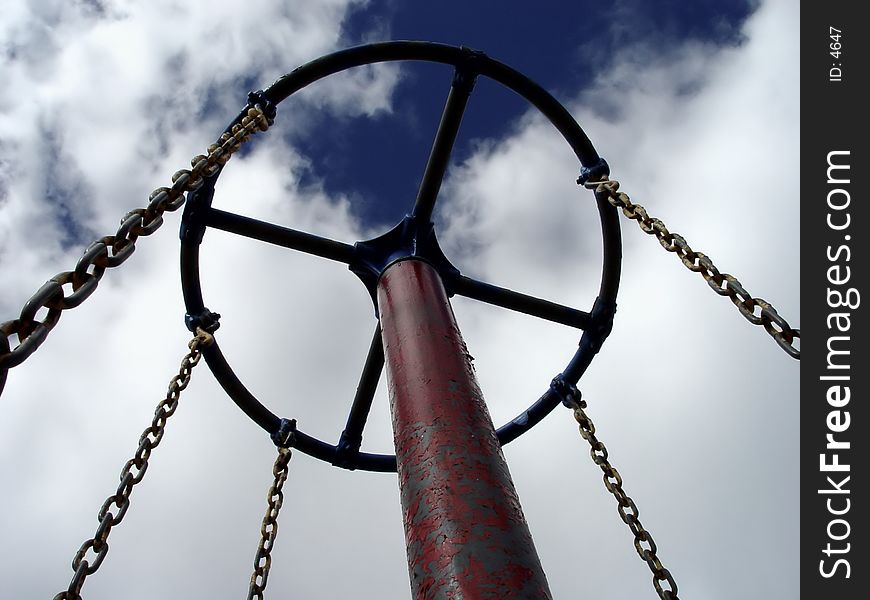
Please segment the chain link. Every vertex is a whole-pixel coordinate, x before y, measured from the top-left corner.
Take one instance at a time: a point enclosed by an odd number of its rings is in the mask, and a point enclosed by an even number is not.
[[[158,446],[163,437],[167,421],[177,409],[180,393],[188,386],[193,368],[198,364],[202,355],[200,350],[212,344],[214,340],[213,335],[198,327],[195,336],[188,345],[189,351],[183,359],[178,373],[170,381],[166,397],[157,405],[151,425],[142,432],[139,441],[139,445],[134,455],[125,465],[120,474],[120,483],[115,493],[107,498],[98,514],[99,525],[94,536],[83,543],[72,561],[73,577],[67,590],[57,594],[53,600],[81,600],[81,590],[86,577],[99,569],[108,551],[107,539],[110,531],[122,521],[128,511],[132,488],[142,480],[148,467],[148,463],[152,450]]]
[[[619,182],[605,177],[593,182],[585,182],[585,187],[593,190],[600,200],[602,195],[613,206],[622,210],[625,216],[637,222],[641,230],[650,235],[654,235],[665,250],[675,253],[689,270],[700,273],[713,291],[722,296],[727,296],[747,320],[754,325],[761,325],[783,350],[800,361],[800,349],[795,346],[795,340],[800,339],[800,330],[791,328],[786,320],[765,300],[752,297],[734,276],[719,271],[707,255],[693,250],[681,235],[670,232],[661,220],[651,217],[643,206],[633,203],[625,193],[619,191]]]
[[[551,388],[562,398],[562,403],[572,410],[581,435],[590,444],[590,452],[593,462],[601,468],[606,489],[617,499],[617,507],[620,518],[628,527],[634,536],[634,546],[639,556],[649,567],[653,575],[653,585],[661,600],[679,600],[677,595],[678,591],[677,585],[672,575],[662,564],[657,555],[657,547],[651,534],[643,526],[639,518],[639,510],[634,502],[623,490],[623,483],[620,473],[610,464],[607,448],[595,435],[596,430],[591,418],[584,412],[587,405],[576,387],[558,376],[551,384]]]
[[[132,210],[122,220],[117,233],[97,240],[87,248],[73,270],[60,273],[45,283],[25,304],[18,318],[0,324],[0,384],[4,381],[6,370],[22,363],[41,345],[64,311],[78,306],[93,293],[107,268],[114,268],[126,261],[135,249],[138,237],[151,235],[163,224],[163,213],[178,210],[185,202],[185,193],[199,189],[206,178],[213,176],[254,133],[267,130],[272,120],[258,103],[249,108],[243,118],[208,148],[208,154],[195,156],[191,161],[192,169],[183,169],[173,174],[171,187],[161,187],[151,193],[147,207]],[[17,336],[19,344],[14,347],[10,344],[10,337]],[[44,309],[48,310],[40,320],[38,313]]]
[[[278,447],[278,454],[273,467],[274,482],[269,490],[267,499],[268,505],[266,513],[261,526],[261,537],[254,562],[254,570],[251,578],[247,600],[263,600],[269,572],[271,565],[271,553],[278,531],[277,518],[283,502],[283,495],[282,488],[288,476],[288,464],[292,456],[289,447]]]

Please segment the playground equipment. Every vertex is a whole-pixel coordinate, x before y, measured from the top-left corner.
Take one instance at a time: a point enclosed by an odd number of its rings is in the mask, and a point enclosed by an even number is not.
[[[98,569],[107,552],[107,536],[126,514],[133,486],[143,479],[152,449],[158,445],[192,370],[202,356],[234,402],[270,435],[279,452],[248,597],[262,597],[265,589],[291,447],[342,468],[399,472],[412,589],[416,598],[495,597],[550,598],[550,594],[500,448],[529,430],[561,403],[571,408],[609,490],[617,500],[620,516],[633,533],[637,553],[650,567],[659,597],[677,599],[677,584],[658,558],[654,540],[640,522],[638,509],[622,488],[622,481],[587,414],[576,384],[610,333],[620,275],[621,246],[617,208],[704,278],[718,295],[728,296],[748,321],[762,326],[787,353],[799,359],[796,341],[801,336],[765,301],[751,296],[732,275],[720,273],[709,259],[624,195],[579,125],[553,97],[525,76],[481,53],[467,49],[419,42],[393,42],[364,46],[332,54],[302,66],[263,91],[250,94],[248,105],[205,156],[194,157],[192,170],[176,172],[172,187],[155,190],[147,207],[127,214],[117,233],[90,246],[74,270],[51,279],[27,302],[18,319],[0,324],[0,387],[8,369],[24,361],[46,338],[64,310],[79,306],[95,289],[106,269],[121,265],[131,254],[139,237],[150,235],[161,226],[163,213],[184,207],[181,229],[182,280],[188,327],[195,335],[181,369],[123,474],[117,491],[102,505],[98,530],[75,555],[73,581],[57,598],[79,598],[86,577]],[[227,160],[252,134],[268,129],[282,100],[321,78],[359,65],[400,60],[429,61],[452,65],[456,72],[412,212],[385,235],[351,245],[211,208],[215,184]],[[517,92],[553,123],[582,163],[578,182],[594,191],[602,226],[604,249],[600,290],[588,313],[463,276],[440,249],[431,217],[468,97],[478,76],[487,77]],[[247,390],[225,359],[215,338],[220,316],[207,309],[199,284],[199,255],[203,233],[208,226],[345,263],[367,288],[379,319],[346,425],[334,445],[301,432],[293,419],[276,416]],[[490,420],[447,299],[457,294],[584,330],[577,351],[535,404],[496,431]],[[387,367],[397,455],[370,454],[361,450],[364,429],[377,381]],[[14,334],[20,340],[16,347],[8,343]],[[48,315],[39,320],[36,314],[45,308]],[[448,485],[458,493],[444,494]]]

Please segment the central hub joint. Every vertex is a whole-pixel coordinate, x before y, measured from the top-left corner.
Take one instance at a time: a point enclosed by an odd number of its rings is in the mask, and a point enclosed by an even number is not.
[[[363,283],[371,296],[376,311],[378,315],[377,285],[382,274],[391,265],[402,260],[413,259],[424,261],[436,269],[443,283],[449,297],[454,295],[453,284],[460,276],[460,271],[450,263],[439,246],[432,222],[413,215],[407,215],[397,226],[380,236],[354,244],[354,257],[349,266],[350,271],[357,275]]]

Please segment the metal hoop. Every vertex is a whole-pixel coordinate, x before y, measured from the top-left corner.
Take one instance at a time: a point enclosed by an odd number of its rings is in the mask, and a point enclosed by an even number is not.
[[[558,378],[576,385],[611,330],[621,266],[621,241],[617,210],[605,200],[597,200],[603,235],[603,265],[599,294],[590,312],[583,312],[462,276],[440,251],[430,219],[466,101],[477,76],[481,74],[516,92],[539,110],[557,128],[581,162],[581,182],[607,172],[607,164],[598,155],[585,133],[566,109],[544,89],[514,69],[471,49],[426,42],[398,41],[360,46],[330,54],[301,66],[252,98],[273,106],[317,80],[354,67],[391,61],[422,61],[453,65],[456,73],[413,213],[384,236],[352,245],[346,244],[214,209],[211,204],[219,170],[188,200],[182,221],[181,238],[181,277],[189,325],[215,329],[217,316],[205,309],[199,277],[199,248],[205,228],[213,227],[347,263],[371,292],[381,271],[393,262],[410,256],[429,261],[440,272],[449,295],[459,294],[585,330],[576,353]],[[291,445],[302,452],[344,468],[386,472],[396,472],[396,456],[359,452],[362,432],[383,362],[379,326],[375,333],[346,428],[336,446],[298,431],[293,421],[277,417],[248,391],[232,370],[215,340],[202,354],[220,384],[242,410],[271,435],[278,445]],[[500,443],[505,445],[529,430],[560,403],[562,397],[551,387],[524,412],[497,430]],[[240,120],[244,112],[229,127]]]

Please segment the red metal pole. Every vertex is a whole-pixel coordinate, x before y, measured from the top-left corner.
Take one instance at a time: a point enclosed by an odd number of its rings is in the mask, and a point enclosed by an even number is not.
[[[412,591],[415,600],[551,599],[551,595],[490,417],[474,375],[471,361],[438,273],[429,264],[413,258],[395,263],[384,272],[378,284],[378,299],[390,395],[392,417]]]

